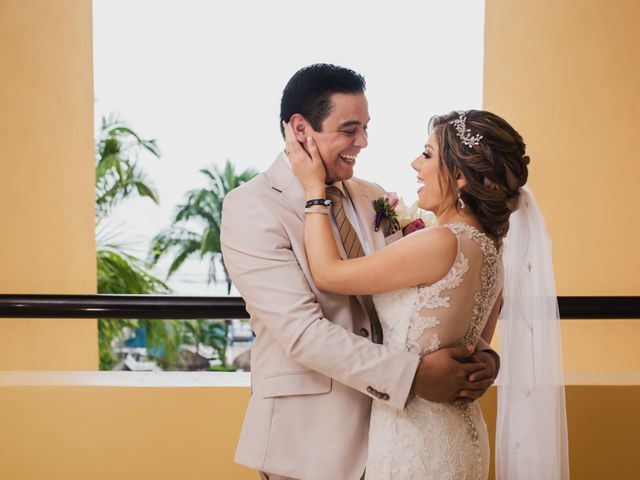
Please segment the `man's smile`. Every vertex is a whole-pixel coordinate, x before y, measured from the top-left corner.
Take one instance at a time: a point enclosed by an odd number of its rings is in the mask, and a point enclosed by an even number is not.
[[[341,160],[350,165],[354,165],[356,160],[357,155],[352,155],[340,154],[339,156]]]

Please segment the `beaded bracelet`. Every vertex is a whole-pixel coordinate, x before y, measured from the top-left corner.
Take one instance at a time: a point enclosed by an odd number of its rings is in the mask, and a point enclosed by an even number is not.
[[[328,199],[313,199],[307,201],[305,207],[308,208],[312,206],[326,206],[328,207],[332,205],[332,201]]]

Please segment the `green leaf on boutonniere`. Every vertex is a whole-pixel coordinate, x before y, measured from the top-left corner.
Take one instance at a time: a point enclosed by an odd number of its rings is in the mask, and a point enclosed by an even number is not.
[[[377,232],[379,229],[381,222],[383,218],[392,218],[397,216],[396,212],[389,202],[388,198],[380,197],[372,201],[374,210],[376,214],[374,225],[374,230]]]

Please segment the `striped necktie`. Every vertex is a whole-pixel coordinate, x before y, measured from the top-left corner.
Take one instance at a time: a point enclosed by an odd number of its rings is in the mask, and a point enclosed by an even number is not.
[[[348,258],[350,259],[359,258],[365,254],[355,230],[346,215],[344,207],[342,194],[338,187],[332,185],[327,187],[326,191],[327,197],[332,203],[332,212],[334,216],[341,240]]]
[[[346,215],[344,206],[342,193],[338,187],[334,185],[330,185],[326,189],[327,198],[332,201],[332,211],[338,230],[344,249],[349,259],[354,259],[366,255],[355,230]],[[379,319],[370,295],[362,295],[361,297],[370,320],[372,333],[371,332],[372,340],[376,343],[382,343],[382,330]]]

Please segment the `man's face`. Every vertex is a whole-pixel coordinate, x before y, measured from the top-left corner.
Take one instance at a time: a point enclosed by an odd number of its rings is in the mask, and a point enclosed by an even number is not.
[[[332,106],[331,112],[322,124],[321,132],[317,132],[311,129],[311,135],[314,139],[325,165],[327,183],[348,179],[352,177],[357,155],[368,145],[367,132],[367,125],[369,121],[368,103],[364,94],[348,94],[336,93],[331,96]]]

